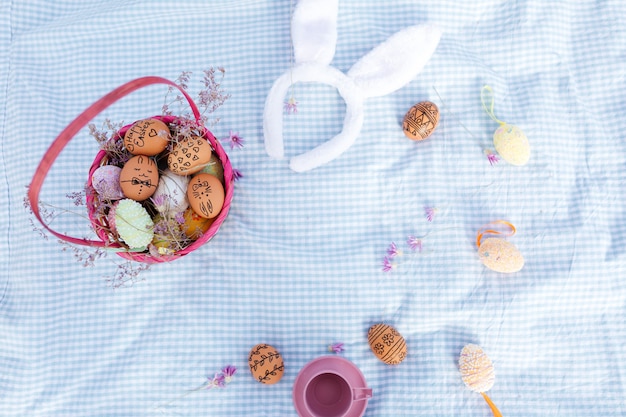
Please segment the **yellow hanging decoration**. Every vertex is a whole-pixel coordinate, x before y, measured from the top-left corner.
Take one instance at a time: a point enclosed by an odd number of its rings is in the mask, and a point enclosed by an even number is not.
[[[493,138],[494,145],[496,150],[503,159],[513,165],[522,166],[526,164],[530,157],[530,146],[527,138],[523,131],[517,127],[497,119],[494,113],[494,94],[493,90],[490,86],[486,85],[481,89],[481,98],[482,106],[491,119],[501,125],[494,133]],[[486,94],[490,96],[490,102],[489,107],[485,101]]]
[[[479,258],[486,267],[494,271],[504,273],[511,273],[519,271],[523,268],[525,261],[520,251],[511,243],[501,238],[491,237],[482,241],[484,234],[512,236],[517,232],[515,226],[510,222],[503,220],[496,220],[480,228],[477,234],[476,242],[478,249]],[[511,230],[507,233],[492,229],[497,225],[505,225]]]

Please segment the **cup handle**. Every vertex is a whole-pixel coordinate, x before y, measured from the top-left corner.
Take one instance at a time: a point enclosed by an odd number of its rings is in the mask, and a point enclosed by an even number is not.
[[[372,397],[373,393],[372,389],[370,388],[364,387],[362,388],[353,388],[353,400],[356,401],[366,400]]]

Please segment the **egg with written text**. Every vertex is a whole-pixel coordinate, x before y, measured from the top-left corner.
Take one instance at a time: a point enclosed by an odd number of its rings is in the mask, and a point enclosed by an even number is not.
[[[170,140],[170,131],[168,126],[162,121],[155,119],[146,119],[135,122],[126,132],[123,139],[125,148],[131,153],[135,155],[141,155],[154,156],[165,150]]]

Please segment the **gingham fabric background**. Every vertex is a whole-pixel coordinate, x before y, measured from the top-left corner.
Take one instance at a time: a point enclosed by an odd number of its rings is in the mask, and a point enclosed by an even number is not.
[[[335,67],[346,72],[356,60],[402,27],[430,21],[445,32],[432,59],[412,82],[391,95],[366,100],[364,126],[354,146],[335,161],[302,175],[289,170],[288,161],[271,159],[265,153],[262,128],[263,104],[273,81],[290,66],[290,0],[175,1],[79,0],[3,0],[0,4],[1,193],[0,406],[1,416],[296,416],[290,390],[302,365],[327,352],[329,343],[344,342],[344,355],[360,368],[374,393],[364,416],[489,416],[486,401],[463,386],[457,366],[459,352],[467,342],[481,345],[495,364],[496,382],[489,394],[505,416],[626,416],[626,214],[625,210],[626,4],[622,1],[472,1],[340,0]],[[211,129],[220,140],[237,131],[245,141],[244,149],[227,149],[233,165],[243,176],[236,184],[230,215],[214,239],[185,258],[141,272],[132,286],[114,289],[109,281],[126,263],[112,253],[86,268],[54,238],[42,239],[22,201],[37,165],[54,138],[81,111],[109,91],[134,78],[152,74],[174,80],[183,71],[193,71],[190,90],[198,89],[203,69],[224,67],[223,86],[232,97],[214,115],[220,119]],[[74,138],[50,172],[41,196],[60,215],[51,223],[58,230],[80,236],[89,232],[84,206],[75,207],[65,195],[81,190],[98,146],[86,129]],[[300,154],[341,131],[345,105],[332,86],[298,83],[295,93],[300,113],[284,116],[286,156]],[[479,226],[496,219],[510,220],[519,230],[511,239],[527,260],[524,269],[510,276],[485,269],[476,253],[475,236]],[[517,168],[503,161],[491,166],[484,153],[497,126],[481,108],[480,91],[485,83],[494,87],[496,116],[523,129],[533,150],[529,164]],[[153,86],[132,94],[93,119],[99,127],[105,119],[128,122],[159,113],[167,87]],[[394,325],[406,339],[410,355],[398,367],[386,366],[369,351],[367,329],[378,321]],[[404,138],[400,120],[412,104],[424,100],[436,102],[443,114],[434,136],[421,144]],[[256,343],[270,343],[284,355],[285,377],[269,387],[255,382],[247,369],[247,354]],[[239,369],[226,389],[197,392],[166,404],[206,381],[228,363]],[[391,241],[405,251],[393,271],[382,272],[382,260]],[[422,253],[412,253],[404,242],[408,235],[424,236]],[[425,219],[424,206],[438,208],[432,223]]]

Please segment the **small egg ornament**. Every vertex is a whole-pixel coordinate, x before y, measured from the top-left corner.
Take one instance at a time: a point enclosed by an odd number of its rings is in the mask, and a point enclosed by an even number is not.
[[[187,197],[190,205],[195,212],[200,216],[209,219],[216,217],[220,212],[224,204],[225,194],[224,188],[219,179],[212,175],[204,173],[201,173],[194,176],[189,182],[187,190]]]
[[[401,334],[392,326],[384,324],[376,324],[371,326],[368,332],[368,342],[371,349],[377,358],[388,365],[396,365],[402,362],[407,357],[407,348],[405,340]]]
[[[153,204],[158,212],[167,216],[173,216],[186,210],[189,205],[187,197],[187,189],[190,178],[187,176],[183,176],[175,174],[167,168],[161,175],[156,189],[152,197]]]
[[[494,131],[493,139],[494,147],[500,156],[509,163],[516,166],[523,166],[529,161],[530,155],[530,147],[528,139],[522,130],[515,126],[499,120],[495,116],[493,109],[494,105],[493,91],[490,86],[484,86],[481,92],[481,97],[483,108],[492,119],[501,125]],[[485,93],[491,94],[491,103],[489,109],[485,103]]]
[[[142,155],[138,155],[129,159],[124,165],[120,174],[120,186],[125,196],[136,201],[143,201],[151,197],[156,190],[159,180],[159,174],[157,165],[153,158]]]
[[[486,391],[490,390],[494,384],[495,380],[495,373],[493,363],[485,353],[482,348],[474,344],[467,344],[461,351],[459,359],[459,368],[461,375],[463,381],[468,388],[474,392],[480,393],[491,408],[492,412],[495,417],[503,417],[495,405],[487,395]]]
[[[153,240],[154,234],[154,223],[147,211],[141,204],[134,200],[126,198],[119,201],[112,207],[108,217],[111,227],[128,246],[131,250],[143,250]]]
[[[120,178],[121,168],[113,165],[103,165],[95,170],[92,176],[92,186],[94,189],[102,199],[112,201],[123,199],[125,196],[120,185]]]
[[[282,356],[273,346],[266,344],[258,344],[252,348],[249,354],[248,362],[251,373],[254,379],[259,382],[268,385],[277,383],[283,376],[284,372],[284,364]]]
[[[192,175],[202,170],[211,160],[212,150],[210,143],[206,140],[198,136],[194,136],[183,140],[175,145],[168,156],[168,165],[171,171],[179,175]]]
[[[154,156],[165,150],[170,140],[170,131],[167,125],[162,121],[155,119],[143,119],[135,122],[126,132],[123,140],[125,148],[133,155],[139,155]]]
[[[404,117],[403,122],[403,131],[408,138],[419,141],[427,138],[433,133],[439,122],[440,114],[438,107],[434,103],[427,101],[422,101],[411,107]]]
[[[486,267],[494,271],[502,273],[512,273],[517,272],[523,268],[525,262],[521,253],[515,245],[501,238],[491,237],[482,241],[483,235],[487,233],[494,234],[504,234],[496,230],[486,230],[480,229],[477,235],[477,240],[478,254],[481,261]],[[487,226],[499,224],[505,224],[512,230],[507,236],[512,236],[516,231],[515,227],[510,223],[505,221],[500,220],[491,223]]]
[[[186,237],[193,240],[197,240],[200,237],[205,233],[206,233],[215,220],[215,218],[209,219],[200,216],[190,207],[184,211],[183,216],[184,222],[181,226],[181,228]]]

